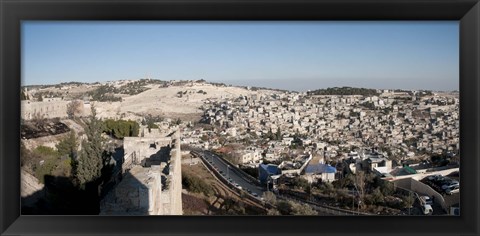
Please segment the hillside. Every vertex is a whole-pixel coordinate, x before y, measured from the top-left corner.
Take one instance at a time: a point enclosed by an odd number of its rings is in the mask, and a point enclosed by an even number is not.
[[[98,116],[102,118],[112,118],[137,119],[142,117],[147,114],[169,118],[180,118],[183,120],[200,120],[201,112],[200,108],[206,100],[218,99],[252,95],[265,93],[266,91],[275,92],[274,90],[258,89],[248,89],[243,87],[227,86],[223,84],[210,83],[203,81],[170,81],[148,80],[143,79],[141,80],[124,80],[101,83],[86,84],[78,83],[68,83],[56,85],[44,86],[32,86],[28,87],[28,96],[36,100],[40,93],[44,100],[58,99],[62,100],[83,99],[88,98],[96,107]]]

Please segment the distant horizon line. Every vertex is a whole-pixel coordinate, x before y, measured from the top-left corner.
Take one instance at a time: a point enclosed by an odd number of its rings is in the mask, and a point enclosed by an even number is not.
[[[145,77],[147,78],[126,79],[110,80],[90,82],[68,81],[56,83],[41,84],[37,84],[21,85],[21,88],[29,87],[46,86],[52,86],[66,84],[87,84],[91,85],[98,84],[104,84],[113,82],[124,81],[129,81],[150,80],[166,82],[181,81],[195,82],[203,80],[205,83],[214,84],[224,84],[230,87],[247,87],[267,89],[276,90],[280,90],[299,93],[318,90],[333,88],[361,88],[365,89],[388,90],[420,91],[445,92],[459,92],[459,89],[443,90],[432,89],[394,88],[382,88],[366,87],[362,87],[351,85],[341,85],[335,86],[319,87],[315,89],[305,89],[305,91],[302,91],[291,89],[268,87],[264,85],[251,85],[235,84],[235,82],[244,81],[271,81],[276,79],[247,79],[243,80],[223,81],[209,81],[202,78],[200,79],[174,79],[166,80],[151,78]],[[299,79],[278,79],[282,81],[289,80],[297,80]],[[300,80],[316,80],[314,79],[308,79],[302,78]]]

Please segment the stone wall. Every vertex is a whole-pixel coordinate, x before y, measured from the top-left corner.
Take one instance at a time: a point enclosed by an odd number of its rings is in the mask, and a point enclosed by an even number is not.
[[[170,172],[169,174],[171,178],[170,181],[170,190],[169,188],[171,200],[170,207],[170,215],[182,215],[182,186],[181,163],[180,134],[178,130],[174,135],[174,142],[173,147],[170,153],[171,160],[170,161]]]
[[[129,169],[134,165],[141,165],[144,160],[156,154],[160,151],[162,147],[171,146],[173,140],[169,137],[124,137],[124,162],[122,168],[124,172]]]
[[[161,204],[162,193],[161,174],[160,167],[156,166],[149,168],[144,168],[140,166],[135,166],[126,174],[125,174],[123,179],[101,202],[101,210],[100,215],[159,215],[163,214]]]
[[[406,179],[407,179],[411,178],[416,180],[420,180],[428,176],[433,175],[439,174],[445,176],[451,174],[451,173],[459,171],[459,169],[457,166],[456,168],[444,169],[436,171],[424,172],[423,171],[419,173],[410,175],[404,175],[392,177],[387,177],[383,179],[393,180]]]
[[[25,101],[21,101],[21,118],[25,120],[29,120],[33,119],[37,117],[42,118],[63,118],[67,117],[67,106],[70,101],[45,101],[39,102],[29,101],[23,100]]]
[[[40,199],[45,197],[44,189],[44,185],[40,183],[39,182],[37,178],[29,173],[22,169],[21,172],[21,188],[22,206],[34,206],[35,203]]]
[[[180,135],[178,131],[169,137],[125,137],[124,142],[124,162],[122,165],[124,179],[102,200],[101,207],[101,215],[182,215],[182,202],[181,193],[182,189]]]
[[[426,195],[432,197],[433,195],[435,203],[437,203],[445,210],[447,210],[447,206],[444,197],[439,193],[433,189],[429,186],[419,181],[412,178],[403,178],[392,182],[398,187],[415,192],[420,195]]]
[[[21,118],[25,120],[30,120],[36,118],[68,118],[67,110],[68,104],[73,101],[55,100],[50,100],[44,99],[46,100],[40,102],[38,101],[31,101],[25,100],[21,101]],[[84,116],[91,115],[91,110],[90,104],[84,104],[84,102],[80,100],[77,101],[80,101],[80,106],[78,111],[80,116]]]

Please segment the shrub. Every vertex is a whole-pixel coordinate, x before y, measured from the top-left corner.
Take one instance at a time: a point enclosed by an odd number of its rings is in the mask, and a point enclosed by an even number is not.
[[[74,131],[71,131],[69,135],[60,141],[56,146],[59,155],[63,156],[67,156],[72,158],[76,157],[78,146],[79,145]]]
[[[198,193],[202,193],[207,196],[209,196],[213,194],[213,190],[211,186],[207,184],[204,180],[196,176],[185,173],[187,172],[182,172],[182,184],[188,191]]]
[[[135,137],[139,135],[139,130],[140,128],[138,123],[134,121],[128,120],[129,121],[121,120],[116,120],[108,119],[103,122],[103,132],[104,132],[118,139],[122,139],[125,137]]]
[[[276,206],[278,211],[283,215],[289,215],[292,211],[292,206],[289,201],[285,201],[281,200],[283,201],[277,201],[277,202]]]
[[[292,210],[291,214],[294,215],[317,215],[318,213],[313,208],[306,204],[291,202],[291,210]]]
[[[297,188],[305,190],[310,186],[308,182],[308,181],[301,177],[295,177],[292,182],[295,188]]]
[[[59,156],[60,157],[59,153],[52,148],[44,146],[38,146],[37,148],[33,150],[33,155],[39,156],[38,160],[40,160],[37,164],[36,162],[34,167],[35,171],[35,175],[39,180],[40,182],[44,183],[44,176],[47,175],[53,175],[53,172],[57,167],[60,160]]]

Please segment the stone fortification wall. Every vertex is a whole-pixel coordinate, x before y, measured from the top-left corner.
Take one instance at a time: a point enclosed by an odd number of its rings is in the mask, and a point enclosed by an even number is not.
[[[45,100],[40,102],[36,101],[29,101],[25,100],[21,102],[21,118],[25,120],[30,120],[36,118],[68,118],[67,109],[68,105],[73,101],[55,100]],[[84,102],[80,100],[76,101],[80,101],[77,115],[84,116],[91,115],[91,104],[84,104]]]
[[[170,201],[170,215],[182,215],[182,186],[181,163],[180,135],[179,130],[173,135],[174,141],[173,147],[170,153],[170,170],[169,174],[170,180],[170,186],[169,191],[171,200]]]
[[[161,172],[159,166],[153,166],[150,168],[144,168],[140,166],[135,166],[125,175],[123,180],[101,201],[101,210],[100,215],[159,215],[163,214],[163,210],[161,202],[162,196]]]
[[[169,137],[155,137],[157,138],[149,137],[124,137],[124,161],[122,167],[124,172],[129,169],[136,165],[141,165],[144,160],[156,154],[160,151],[162,147],[171,146],[173,140]]]
[[[44,188],[44,184],[39,183],[38,179],[34,176],[22,169],[21,172],[21,188],[22,206],[34,206],[35,203],[40,199],[44,198],[45,196]]]
[[[178,131],[169,137],[126,137],[124,140],[124,162],[122,166],[124,178],[102,201],[101,208],[101,214],[106,215],[182,215],[182,202],[181,193],[182,189],[180,135]]]
[[[28,101],[21,101],[21,118],[25,120],[30,120],[37,117],[42,118],[63,118],[67,117],[67,106],[70,101],[44,101],[40,102]]]

